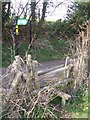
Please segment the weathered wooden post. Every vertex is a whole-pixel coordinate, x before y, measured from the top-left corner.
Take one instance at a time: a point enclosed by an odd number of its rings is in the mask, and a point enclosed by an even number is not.
[[[68,56],[67,55],[65,62],[65,67],[67,67],[68,66],[70,61],[70,57]],[[64,78],[68,78],[69,76],[69,69],[66,70],[65,68],[64,74]]]
[[[87,45],[88,49],[87,54],[88,59],[87,57],[88,61],[87,59],[88,63],[87,61],[88,64],[87,65],[87,71],[88,75],[87,73],[88,83],[88,88],[90,91],[90,20],[88,21],[87,30]],[[90,92],[89,90],[88,92]],[[89,105],[89,107],[90,107],[90,106]]]
[[[19,55],[14,57],[16,58],[15,59],[13,63],[12,62],[12,67],[11,71],[13,75],[13,81],[12,81],[10,89],[8,93],[7,92],[7,97],[9,97],[10,98],[13,93],[14,93],[17,88],[18,85],[21,80],[22,73],[21,70],[21,61]]]
[[[35,59],[35,61],[32,61],[32,68],[33,74],[32,78],[34,85],[35,89],[37,89],[41,86],[39,84],[38,71],[38,63]]]
[[[89,44],[90,38],[90,22],[89,20],[87,27],[86,33],[82,31],[81,31],[77,40],[77,46],[76,44],[77,49],[76,52],[78,57],[77,62],[77,64],[75,66],[75,71],[73,71],[77,74],[75,74],[76,76],[75,84],[75,88],[79,86],[79,87],[82,86],[83,83],[86,82],[87,78],[87,72],[90,73],[88,72],[90,68],[90,42]],[[86,35],[87,32],[87,37]]]
[[[33,90],[32,85],[32,66],[31,59],[31,55],[29,54],[30,55],[26,55],[26,69],[27,81],[28,92],[32,91]]]
[[[19,50],[18,45],[19,47],[19,42],[18,29],[18,25],[17,24],[18,20],[18,16],[15,16],[14,20],[14,24],[13,27],[14,25],[13,30],[14,35],[13,33],[14,37],[14,39],[15,47],[14,45],[15,49],[15,55],[18,55],[19,54]]]

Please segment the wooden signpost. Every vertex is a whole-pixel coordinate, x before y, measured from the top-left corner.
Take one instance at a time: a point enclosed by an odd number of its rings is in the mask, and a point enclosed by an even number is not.
[[[19,55],[19,50],[18,48],[19,44],[18,46],[19,42],[19,26],[23,26],[27,25],[28,21],[28,19],[24,18],[19,18],[17,15],[14,20],[14,29],[13,27],[14,31],[15,45],[15,55]]]

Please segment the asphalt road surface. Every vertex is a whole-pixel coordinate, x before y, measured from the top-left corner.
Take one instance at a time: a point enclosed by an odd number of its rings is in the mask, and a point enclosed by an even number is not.
[[[53,68],[57,66],[61,65],[65,63],[65,61],[63,60],[59,61],[61,60],[54,60],[52,61],[42,62],[38,64],[38,71],[43,70],[41,71],[46,70],[50,68]],[[0,68],[0,75],[5,73],[6,69],[4,68]]]
[[[50,61],[39,63],[38,70],[39,71],[44,71],[51,68],[57,67],[63,64],[64,64],[64,60],[61,61],[57,60],[52,60],[54,61]],[[47,81],[50,81],[57,80],[55,81],[59,80],[60,77],[60,73],[55,73],[57,74],[53,74],[49,76],[47,75],[43,75],[39,76],[39,79],[41,82],[40,81],[41,85],[40,86],[44,87],[42,86],[46,84],[47,86]],[[2,80],[1,78],[0,82],[3,83],[4,86],[8,86],[9,81],[9,77],[7,78],[6,76],[6,78]],[[4,68],[0,68],[0,75],[4,75],[2,74],[6,75],[4,74],[6,70],[5,68]]]
[[[51,68],[55,68],[53,67],[58,66],[65,63],[65,61],[63,60],[59,61],[61,60],[52,60],[54,61],[50,61],[39,63],[38,71],[39,70],[45,70]]]

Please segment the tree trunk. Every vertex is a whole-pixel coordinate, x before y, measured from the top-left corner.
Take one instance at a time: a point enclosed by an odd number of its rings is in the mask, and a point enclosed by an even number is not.
[[[43,2],[42,15],[41,22],[44,22],[46,11],[47,5],[48,3],[47,2]]]
[[[32,22],[34,22],[36,17],[35,8],[36,10],[36,0],[32,1],[34,0],[31,0],[31,10]]]

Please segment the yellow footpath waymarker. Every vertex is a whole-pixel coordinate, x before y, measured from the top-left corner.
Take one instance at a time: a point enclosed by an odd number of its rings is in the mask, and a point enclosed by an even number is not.
[[[18,25],[16,25],[16,28],[18,28]]]
[[[17,24],[16,26],[16,35],[20,34],[19,33],[18,27],[19,28]]]
[[[16,29],[16,35],[18,35],[19,31],[18,33],[18,29]]]
[[[16,33],[18,33],[18,29],[16,29]]]

